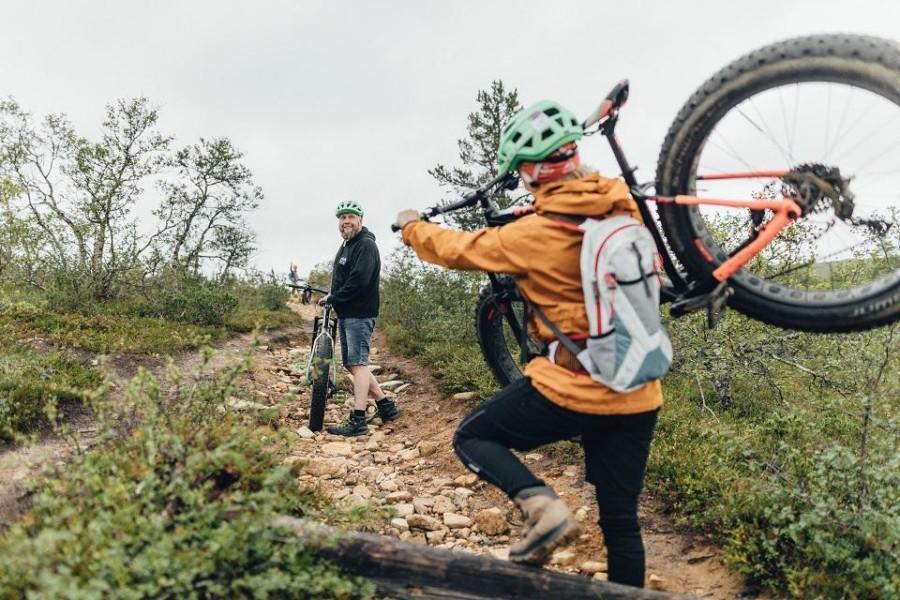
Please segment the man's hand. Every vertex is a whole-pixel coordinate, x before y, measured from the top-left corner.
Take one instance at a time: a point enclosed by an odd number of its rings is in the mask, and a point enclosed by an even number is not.
[[[317,302],[318,306],[326,306],[324,305],[330,302],[330,295],[328,295],[320,298]]]
[[[396,221],[397,226],[402,230],[404,226],[412,222],[417,221],[421,219],[421,215],[418,211],[410,209],[401,211],[397,216]]]

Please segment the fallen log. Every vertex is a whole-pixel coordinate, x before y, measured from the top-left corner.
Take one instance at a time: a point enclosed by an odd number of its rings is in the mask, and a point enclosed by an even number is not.
[[[669,600],[687,597],[671,593],[642,589],[594,580],[584,576],[565,574],[464,552],[422,546],[379,535],[343,530],[292,517],[278,517],[274,525],[290,529],[302,544],[350,573],[371,580],[377,587],[379,592],[393,598],[404,599],[476,600],[497,599],[540,599]]]

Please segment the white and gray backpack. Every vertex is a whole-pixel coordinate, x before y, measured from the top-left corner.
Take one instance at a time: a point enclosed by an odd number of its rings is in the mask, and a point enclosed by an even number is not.
[[[652,380],[660,378],[667,373],[672,361],[672,346],[661,320],[659,306],[661,281],[658,273],[659,257],[655,243],[649,232],[640,222],[629,216],[622,215],[600,220],[587,218],[576,227],[584,233],[581,254],[581,273],[589,330],[585,349],[581,348],[553,324],[536,306],[532,305],[535,313],[551,329],[558,341],[551,343],[551,357],[557,343],[562,344],[574,355],[593,379],[619,392],[629,392]]]

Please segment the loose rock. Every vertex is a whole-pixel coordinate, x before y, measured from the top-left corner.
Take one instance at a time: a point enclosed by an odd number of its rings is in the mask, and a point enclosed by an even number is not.
[[[572,564],[576,559],[575,553],[569,550],[559,550],[554,552],[550,561],[552,565],[559,566],[567,566]]]
[[[607,572],[607,564],[603,562],[597,561],[584,561],[579,567],[580,571],[589,575],[593,575],[599,572]]]
[[[350,456],[353,452],[352,445],[348,442],[332,442],[321,445],[321,452],[326,455],[333,456]]]
[[[426,538],[430,544],[438,544],[444,541],[446,537],[447,532],[442,529],[426,532]]]
[[[494,507],[478,512],[474,518],[474,522],[480,532],[486,535],[492,536],[508,534],[510,530],[510,526],[503,516],[501,509]]]
[[[447,512],[443,514],[443,520],[444,524],[451,529],[459,529],[469,527],[472,523],[472,519],[463,515],[456,514],[456,513]]]
[[[427,515],[417,514],[407,515],[406,519],[411,529],[417,529],[427,531],[435,531],[441,529],[441,523],[436,519]]]

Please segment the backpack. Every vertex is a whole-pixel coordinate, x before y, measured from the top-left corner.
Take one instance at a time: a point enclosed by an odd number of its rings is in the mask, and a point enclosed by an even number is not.
[[[661,281],[658,273],[659,257],[655,243],[648,230],[638,221],[626,214],[600,220],[588,218],[576,227],[584,233],[580,263],[585,304],[589,322],[589,330],[585,349],[581,348],[560,330],[536,306],[531,305],[535,313],[550,329],[559,342],[573,354],[593,379],[618,392],[630,392],[652,380],[660,378],[667,373],[672,361],[672,346],[661,320],[659,305]]]

